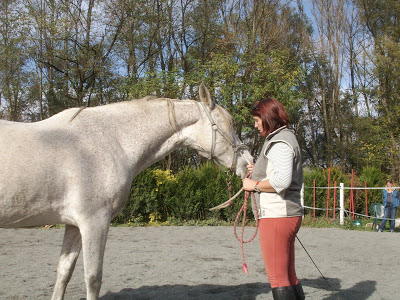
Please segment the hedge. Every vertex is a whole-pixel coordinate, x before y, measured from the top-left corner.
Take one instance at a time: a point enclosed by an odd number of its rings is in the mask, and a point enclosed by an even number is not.
[[[241,189],[242,183],[241,179],[236,176],[230,176],[226,173],[221,171],[212,162],[207,162],[196,169],[187,167],[176,174],[172,174],[170,170],[162,170],[155,168],[149,168],[145,170],[136,177],[133,182],[128,200],[123,210],[112,222],[118,224],[131,223],[135,224],[161,222],[172,222],[215,220],[223,222],[233,222],[244,200],[244,195],[236,199],[231,207],[216,211],[209,211],[209,209],[228,200],[229,196],[227,181],[231,180],[232,192],[232,196]],[[248,217],[252,218],[251,208],[248,211]]]
[[[226,201],[229,197],[226,181],[230,180],[232,188],[231,194],[233,195],[240,190],[242,183],[240,178],[236,176],[230,176],[219,169],[210,161],[197,168],[187,167],[175,174],[168,170],[162,170],[155,167],[146,169],[134,179],[128,200],[122,212],[113,220],[113,224],[140,224],[147,225],[155,223],[162,223],[177,224],[190,221],[194,222],[212,220],[213,224],[220,222],[233,223],[244,199],[243,194],[233,202],[233,206],[217,211],[209,211],[210,208]],[[313,206],[313,196],[312,187],[314,178],[318,187],[326,187],[328,183],[328,170],[315,168],[304,168],[304,183],[305,189],[304,196],[305,206]],[[360,175],[354,175],[354,186],[363,187],[366,180],[369,187],[383,186],[387,177],[375,168],[364,168]],[[335,167],[330,169],[331,175],[330,186],[333,187],[334,182],[343,182],[346,187],[350,186],[351,174],[345,174]],[[365,190],[354,190],[355,211],[359,213],[365,213]],[[326,208],[327,189],[316,189],[316,207]],[[368,199],[369,205],[375,202],[381,202],[381,190],[368,190]],[[350,191],[345,189],[345,206],[349,208]],[[333,208],[333,189],[330,189],[330,207]],[[253,219],[249,200],[248,207],[248,216],[249,220]],[[326,211],[317,211],[317,216],[324,216]],[[312,210],[306,210],[306,214],[311,214]],[[339,194],[337,190],[337,204],[339,200]]]

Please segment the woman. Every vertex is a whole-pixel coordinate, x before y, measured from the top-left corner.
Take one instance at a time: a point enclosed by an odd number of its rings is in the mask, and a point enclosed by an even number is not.
[[[382,192],[383,206],[385,207],[384,212],[384,218],[379,228],[378,232],[383,232],[386,226],[386,223],[387,219],[391,219],[389,220],[390,226],[390,232],[394,232],[395,224],[395,219],[397,207],[399,206],[399,194],[398,190],[394,189],[393,188],[393,184],[391,180],[388,180],[386,184],[386,188]]]
[[[259,130],[261,136],[266,136],[265,142],[255,165],[248,165],[249,171],[252,175],[251,179],[247,178],[243,180],[243,189],[255,193],[260,224],[259,231],[261,248],[266,270],[271,286],[274,299],[305,299],[302,287],[297,278],[295,270],[295,252],[294,247],[296,235],[301,225],[303,210],[300,201],[300,192],[303,180],[302,166],[299,146],[294,134],[287,128],[289,121],[287,114],[282,104],[273,98],[265,98],[255,104],[250,112],[254,119],[254,127]]]

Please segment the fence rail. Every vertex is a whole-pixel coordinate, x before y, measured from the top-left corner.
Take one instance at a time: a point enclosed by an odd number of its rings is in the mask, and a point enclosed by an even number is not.
[[[313,210],[314,220],[315,218],[315,210],[322,210],[327,211],[327,219],[328,217],[328,211],[334,211],[334,217],[336,211],[339,210],[340,222],[341,225],[344,225],[344,218],[346,212],[349,216],[352,215],[354,220],[356,215],[374,219],[375,217],[368,215],[368,202],[366,199],[366,215],[361,214],[354,212],[354,203],[352,203],[353,199],[351,194],[350,207],[347,211],[344,206],[344,191],[347,190],[382,190],[387,188],[385,187],[345,187],[344,183],[340,183],[339,186],[325,187],[307,186],[303,186],[301,190],[301,203],[304,208],[311,209]],[[334,208],[329,208],[329,192],[327,198],[327,208],[315,208],[315,190],[317,189],[328,189],[326,190],[334,189],[335,194],[334,203]],[[304,189],[313,189],[314,193],[313,192],[314,200],[314,206],[312,207],[304,205]],[[339,207],[337,208],[335,207],[336,203],[336,189],[339,189]],[[400,189],[400,187],[391,187],[394,189]],[[386,220],[394,220],[392,219],[386,218]],[[379,219],[383,219],[380,216]]]

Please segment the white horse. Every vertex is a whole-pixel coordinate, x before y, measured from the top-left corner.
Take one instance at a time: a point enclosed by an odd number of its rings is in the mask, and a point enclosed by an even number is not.
[[[133,178],[142,171],[176,149],[183,147],[189,147],[197,150],[200,155],[211,158],[218,163],[235,170],[237,175],[244,177],[246,172],[245,164],[252,158],[249,152],[243,148],[233,129],[231,117],[225,109],[213,103],[207,89],[202,84],[199,88],[199,101],[189,100],[155,99],[147,98],[91,108],[81,109],[75,108],[66,110],[46,120],[29,124],[4,121],[0,121],[0,227],[10,228],[56,224],[66,224],[65,232],[52,299],[63,299],[67,285],[72,275],[80,250],[83,249],[84,271],[88,300],[98,299],[102,278],[103,259],[110,221],[122,210],[125,204]]]

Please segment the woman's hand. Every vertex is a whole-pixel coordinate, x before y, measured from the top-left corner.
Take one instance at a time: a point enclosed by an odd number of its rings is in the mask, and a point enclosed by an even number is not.
[[[253,180],[248,178],[244,178],[246,179],[243,179],[243,188],[245,191],[249,191],[250,192],[254,191],[254,188],[256,184],[256,181]]]
[[[251,174],[253,173],[254,167],[254,163],[252,163],[246,166],[246,167],[248,170],[248,174],[252,175]]]

